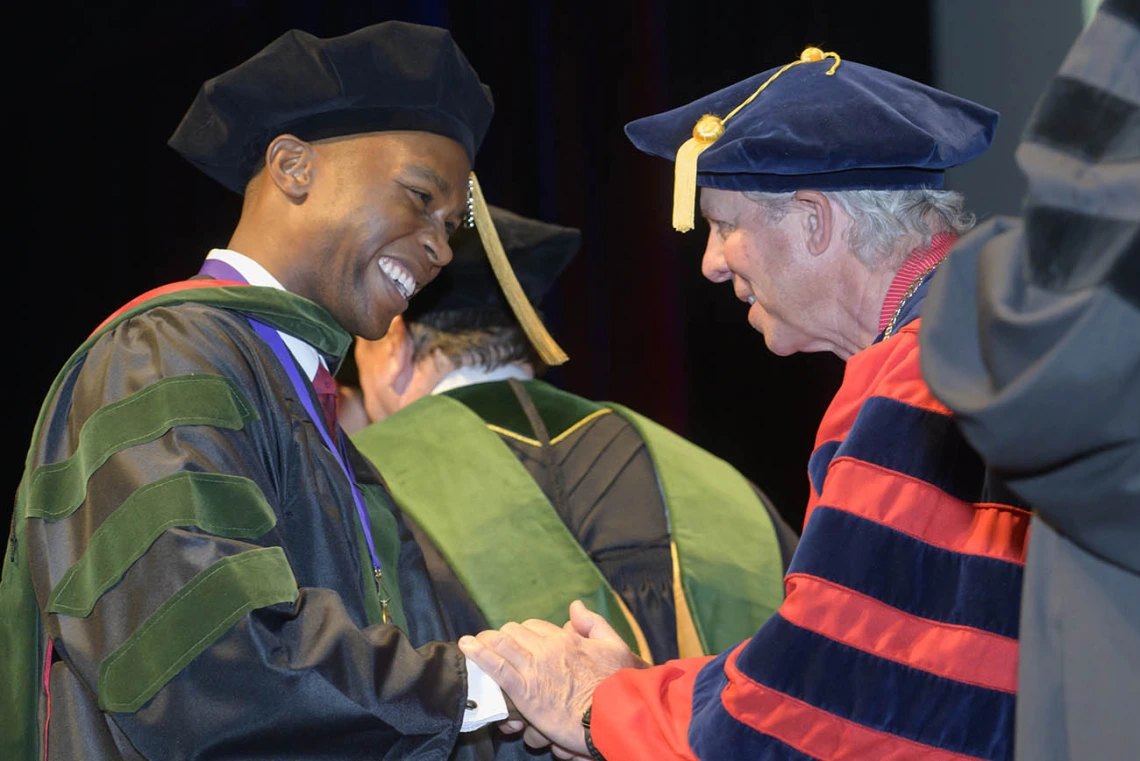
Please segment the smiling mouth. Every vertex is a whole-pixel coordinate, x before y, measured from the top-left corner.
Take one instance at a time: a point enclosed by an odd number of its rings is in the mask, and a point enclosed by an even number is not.
[[[414,277],[405,267],[395,260],[387,256],[379,258],[378,265],[381,270],[405,300],[409,300],[416,291],[416,282]]]

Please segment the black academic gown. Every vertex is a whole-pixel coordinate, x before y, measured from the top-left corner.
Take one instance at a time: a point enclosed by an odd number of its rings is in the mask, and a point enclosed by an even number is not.
[[[304,410],[280,364],[237,308],[317,345],[335,367],[350,338],[316,305],[285,292],[240,287],[242,303],[225,308],[197,303],[168,303],[132,317],[98,339],[83,359],[66,370],[57,392],[49,401],[22,490],[41,464],[65,462],[81,444],[85,423],[164,379],[208,374],[231,380],[245,424],[239,429],[197,420],[172,407],[159,427],[134,441],[115,442],[116,431],[102,432],[113,451],[84,467],[82,505],[56,521],[17,515],[28,526],[25,542],[4,566],[26,563],[35,593],[41,636],[51,637],[49,759],[344,759],[447,758],[456,744],[466,696],[465,659],[449,638],[418,548],[393,512],[378,473],[346,442],[355,477],[371,497],[374,535],[404,628],[377,623],[379,607],[348,481]],[[265,500],[274,526],[235,537],[221,525],[242,506],[211,505],[216,520],[206,528],[177,520],[147,545],[137,515],[112,525],[111,518],[145,487],[182,471],[244,477]],[[178,612],[192,629],[196,612],[222,622],[189,648],[172,629],[166,643],[150,639],[118,660],[125,673],[157,677],[145,687],[158,690],[138,708],[100,710],[107,656],[159,618],[160,608],[198,585]],[[242,611],[242,592],[197,584],[219,560],[263,548],[279,548],[296,583],[295,599]],[[88,615],[45,614],[45,605],[64,574],[90,549],[106,567],[115,565],[114,542],[94,539],[104,524],[113,528],[139,555],[98,598]],[[40,738],[47,709],[41,685],[28,684],[39,696]],[[191,651],[181,660],[169,651],[175,646]],[[150,654],[161,666],[144,669]]]
[[[524,397],[519,399],[506,380],[471,385],[447,392],[492,425],[498,425],[501,440],[513,452],[545,494],[563,522],[637,620],[656,664],[679,657],[669,529],[657,473],[648,449],[633,425],[616,413],[587,418],[600,406],[536,380],[514,385]],[[472,634],[488,628],[483,615],[434,542],[413,520],[408,519],[414,535],[422,547],[428,569],[439,590],[439,597],[458,634]],[[760,489],[752,487],[772,519],[785,570],[798,540]],[[513,428],[531,439],[540,438],[539,424],[554,443],[540,448],[509,434]]]

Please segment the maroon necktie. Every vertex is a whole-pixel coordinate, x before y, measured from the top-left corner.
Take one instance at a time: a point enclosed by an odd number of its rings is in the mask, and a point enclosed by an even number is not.
[[[319,364],[317,372],[313,380],[313,386],[324,414],[329,433],[335,434],[337,427],[337,411],[338,395],[337,386],[332,376],[323,364]]]

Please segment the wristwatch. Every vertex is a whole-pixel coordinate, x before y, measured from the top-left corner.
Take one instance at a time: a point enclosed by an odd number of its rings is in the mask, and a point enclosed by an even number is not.
[[[591,737],[590,728],[592,705],[584,711],[581,722],[584,728],[584,739],[586,747],[591,757],[597,761],[606,761],[605,757],[600,753],[594,745]]]

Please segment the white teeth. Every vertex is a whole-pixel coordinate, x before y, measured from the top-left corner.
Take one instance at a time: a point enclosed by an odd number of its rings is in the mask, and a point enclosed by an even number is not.
[[[402,266],[394,260],[388,257],[383,257],[378,260],[379,268],[394,284],[405,300],[410,299],[415,292],[416,284],[414,277]]]
[[[754,304],[756,300],[754,296],[749,296],[747,300],[748,305],[752,305]]]

